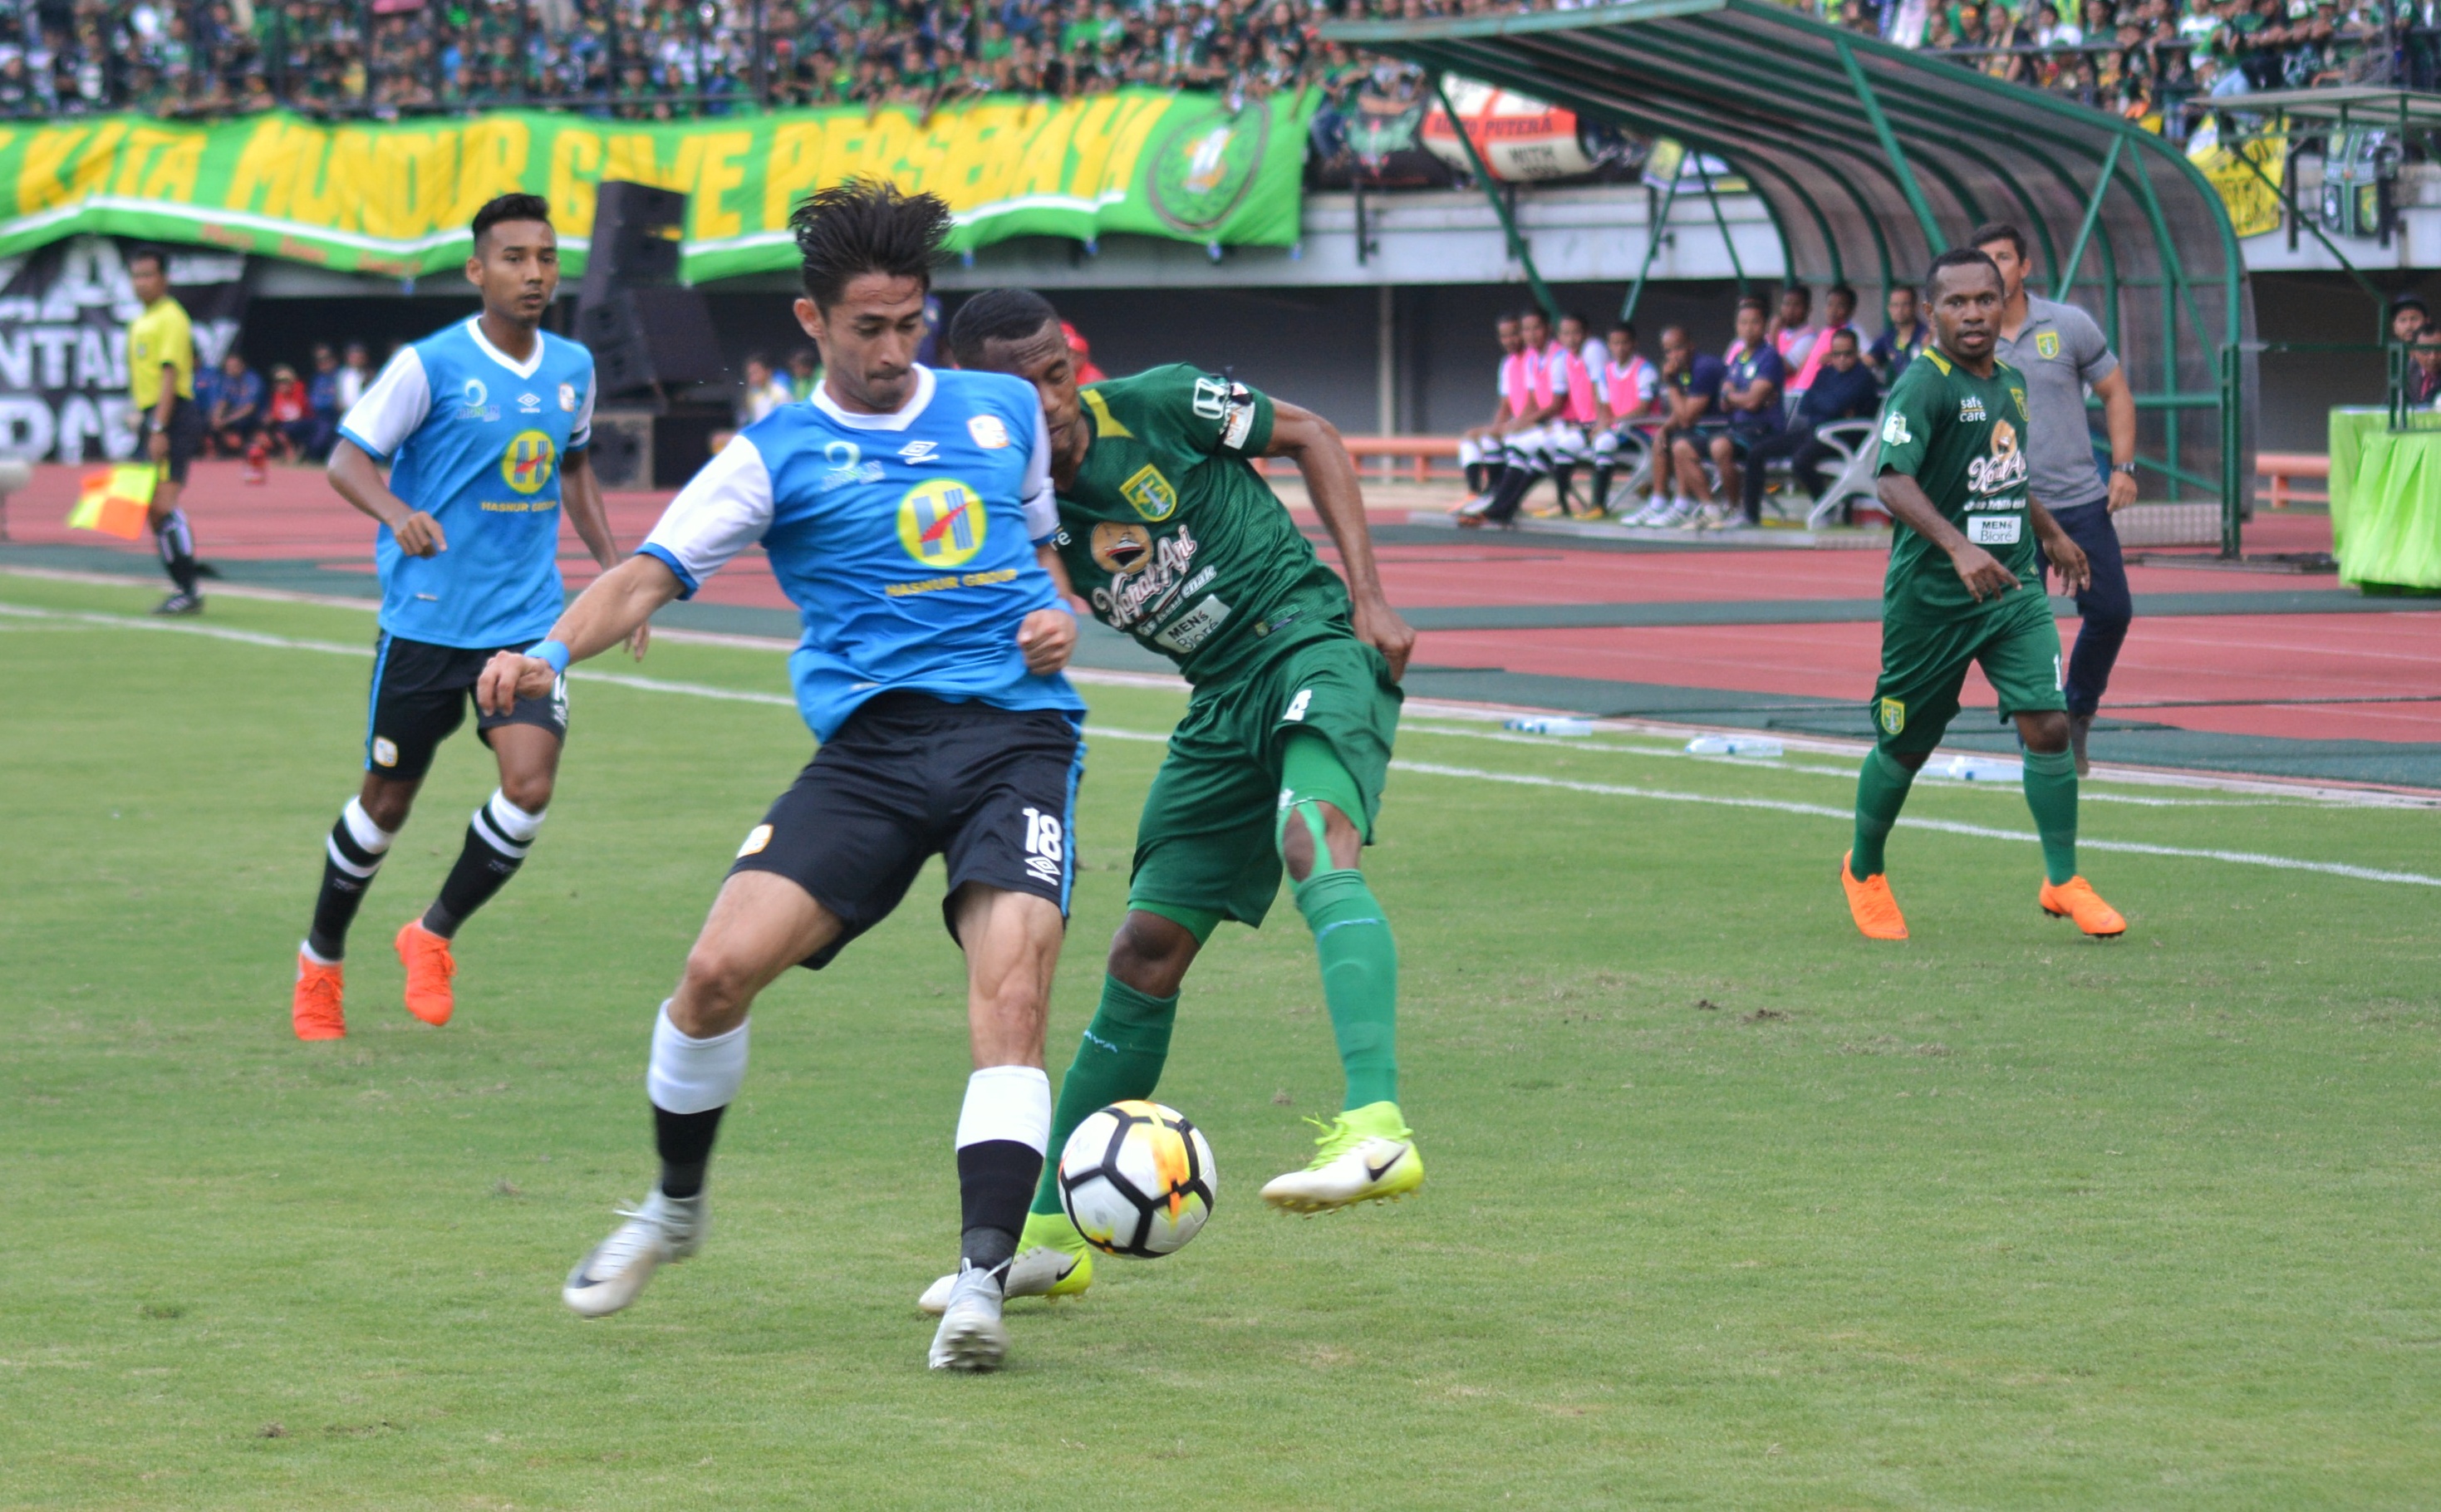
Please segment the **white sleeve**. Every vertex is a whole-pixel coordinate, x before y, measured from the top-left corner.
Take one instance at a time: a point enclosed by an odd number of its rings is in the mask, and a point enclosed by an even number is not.
[[[586,448],[589,445],[598,379],[594,369],[588,364],[585,376],[583,389],[571,426],[569,445],[571,450]]]
[[[1022,501],[1029,539],[1039,545],[1052,538],[1059,530],[1057,503],[1051,477],[1051,444],[1044,417],[1038,406],[1032,450],[1022,488]]]
[[[688,597],[732,557],[762,538],[773,519],[774,505],[770,474],[755,444],[742,435],[734,439],[680,490],[637,551],[658,557],[678,576]]]
[[[1568,393],[1570,389],[1567,364],[1563,358],[1547,365],[1550,386],[1554,396]]]
[[[378,460],[388,460],[426,418],[432,408],[429,382],[415,347],[403,347],[346,414],[341,423],[341,433]]]
[[[1503,363],[1496,371],[1496,395],[1502,399],[1507,399],[1510,394],[1510,375],[1508,364]]]

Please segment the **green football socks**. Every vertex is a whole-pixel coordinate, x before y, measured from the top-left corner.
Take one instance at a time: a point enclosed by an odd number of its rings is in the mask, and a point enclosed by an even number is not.
[[[1391,929],[1362,872],[1347,869],[1317,872],[1293,889],[1296,905],[1314,933],[1324,990],[1347,1081],[1344,1108],[1356,1108],[1382,1102],[1398,1101],[1395,1040],[1398,957]]]
[[[1106,974],[1102,999],[1094,1016],[1083,1033],[1076,1056],[1062,1080],[1054,1113],[1047,1157],[1030,1212],[1042,1215],[1062,1213],[1058,1179],[1058,1157],[1071,1131],[1093,1112],[1114,1102],[1149,1097],[1155,1089],[1165,1065],[1179,999],[1155,999]]]
[[[1859,776],[1854,811],[1854,829],[1849,869],[1859,881],[1886,871],[1885,843],[1904,804],[1915,774],[1877,747],[1866,758]],[[2028,792],[2031,801],[2033,777],[2029,766]]]
[[[2076,876],[2076,840],[2078,811],[2078,782],[2071,749],[2049,753],[2026,752],[2022,761],[2022,789],[2039,834],[2047,878],[2054,886],[2063,885]]]

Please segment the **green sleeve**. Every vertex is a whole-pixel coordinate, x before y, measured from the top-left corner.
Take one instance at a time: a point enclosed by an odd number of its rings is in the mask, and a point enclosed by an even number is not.
[[[1916,477],[1924,467],[1943,387],[1934,376],[1937,367],[1925,358],[1909,364],[1886,402],[1879,440],[1878,471]]]
[[[1147,385],[1141,399],[1157,416],[1165,432],[1181,439],[1195,454],[1253,458],[1261,456],[1270,443],[1275,422],[1275,408],[1271,398],[1227,377],[1202,372],[1184,364],[1143,375],[1137,382]]]

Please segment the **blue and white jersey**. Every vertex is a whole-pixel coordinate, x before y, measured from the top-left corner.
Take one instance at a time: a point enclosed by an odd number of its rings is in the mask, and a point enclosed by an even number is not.
[[[852,414],[819,387],[809,400],[780,406],[740,433],[673,501],[641,548],[676,572],[686,597],[746,547],[759,543],[805,628],[789,666],[801,714],[819,739],[827,740],[868,697],[897,690],[1015,710],[1056,709],[1081,712],[1084,706],[1063,676],[1028,674],[1015,638],[1026,614],[1062,602],[1035,550],[1058,531],[1047,432],[1034,387],[1014,376],[917,367],[911,402],[891,415]]]
[[[485,340],[477,317],[445,329],[400,351],[343,419],[340,434],[390,468],[389,487],[402,500],[439,521],[446,549],[426,559],[403,553],[387,525],[377,531],[376,562],[384,591],[380,626],[403,639],[464,649],[520,648],[545,636],[564,605],[557,558],[563,459],[588,444],[594,403],[594,362],[586,348],[544,332],[526,363],[515,363]]]

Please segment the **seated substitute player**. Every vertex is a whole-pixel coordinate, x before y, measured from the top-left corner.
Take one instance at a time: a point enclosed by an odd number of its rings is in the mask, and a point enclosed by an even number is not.
[[[539,330],[558,285],[557,249],[546,200],[515,193],[494,198],[476,213],[465,278],[480,291],[483,312],[402,350],[346,414],[327,468],[335,491],[380,525],[374,548],[383,590],[362,786],[332,828],[311,928],[299,951],[291,1018],[300,1039],[344,1035],[342,958],[352,921],[413,803],[439,744],[462,724],[477,679],[496,650],[529,645],[546,630],[565,602],[556,556],[562,511],[598,562],[610,567],[618,552],[588,456],[594,385],[592,358],[584,347]],[[564,689],[551,688],[499,711],[478,711],[477,731],[497,759],[500,785],[476,812],[436,901],[397,933],[408,1012],[428,1024],[445,1024],[454,1011],[452,937],[519,870],[544,820],[568,725]]]
[[[1905,940],[1907,927],[1885,873],[1884,848],[1913,779],[1950,724],[1969,664],[1980,664],[2024,742],[2023,790],[2038,829],[2046,875],[2037,901],[2046,913],[2071,918],[2088,936],[2117,937],[2126,924],[2076,872],[2077,779],[2070,742],[2057,629],[2038,572],[2044,556],[2072,589],[2088,581],[2086,555],[2028,492],[2026,386],[2022,373],[1995,358],[2005,290],[1998,265],[1980,250],[1958,247],[1933,260],[1925,289],[1935,330],[1935,344],[1907,368],[1888,398],[1880,439],[1878,494],[1896,524],[1885,585],[1881,671],[1871,709],[1879,736],[1859,775],[1853,848],[1842,863],[1842,881],[1855,924],[1871,939]]]
[[[1052,431],[1062,565],[1103,620],[1176,662],[1195,690],[1142,810],[1127,916],[1112,943],[1102,998],[1061,1085],[1051,1149],[1096,1107],[1153,1093],[1165,1063],[1184,977],[1223,919],[1259,927],[1277,893],[1284,863],[1298,909],[1311,927],[1347,1084],[1343,1111],[1325,1129],[1312,1162],[1264,1186],[1266,1202],[1304,1214],[1401,1196],[1421,1184],[1423,1166],[1398,1103],[1394,1049],[1397,960],[1391,929],[1358,864],[1380,805],[1401,695],[1397,684],[1416,638],[1382,595],[1354,465],[1328,422],[1226,379],[1175,365],[1078,389],[1051,305],[1030,291],[1000,289],[971,298],[951,320],[949,349],[962,366],[1020,374],[1034,383]],[[1012,1292],[1081,1291],[1090,1282],[1089,1250],[1062,1209],[1053,1170],[1036,1192]],[[1250,462],[1264,455],[1293,459],[1341,553],[1347,584],[1329,570]]]
[[[790,664],[798,704],[820,744],[814,759],[750,832],[654,1028],[647,1081],[662,1172],[651,1196],[569,1275],[563,1299],[582,1316],[602,1316],[632,1303],[659,1265],[694,1254],[705,1232],[704,1179],[716,1130],[746,1072],[749,1009],[757,994],[795,963],[817,969],[894,910],[930,855],[947,860],[943,920],[967,955],[972,1071],[955,1137],[963,1215],[959,1278],[929,1356],[933,1368],[991,1370],[1006,1353],[1002,1284],[1041,1167],[1053,1107],[1042,1058],[1045,1012],[1071,883],[1070,815],[1082,757],[1081,703],[1060,675],[1077,629],[1052,573],[1051,446],[1034,393],[1012,378],[918,366],[931,272],[952,217],[941,199],[859,181],[811,195],[790,218],[804,264],[797,319],[822,346],[825,378],[810,402],[780,407],[747,428],[678,494],[634,558],[591,585],[530,654],[502,653],[482,677],[485,708],[547,692],[568,663],[606,650],[758,541],[805,627]]]

